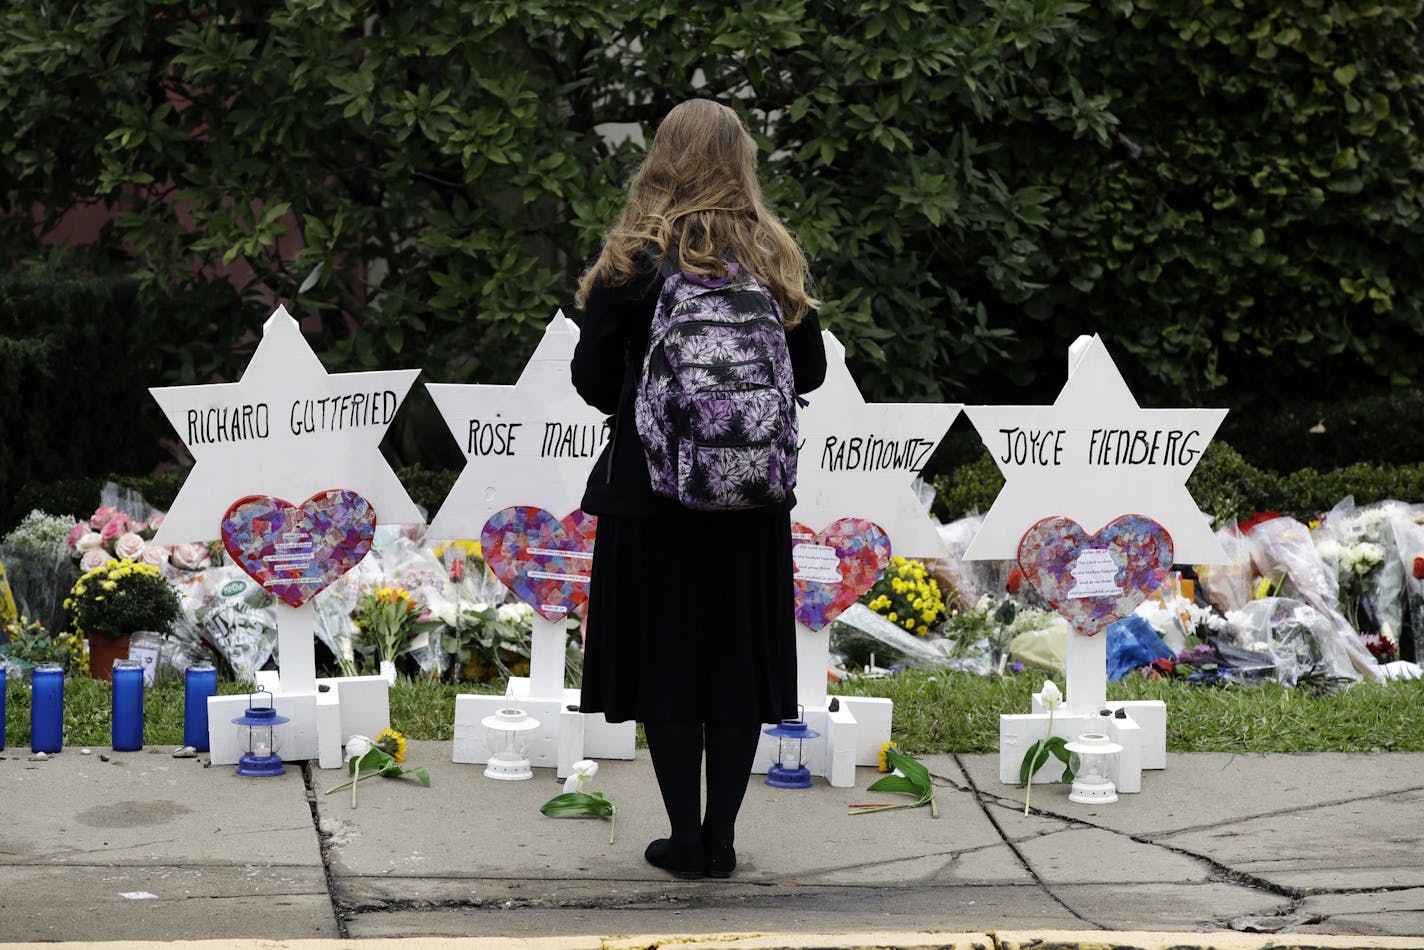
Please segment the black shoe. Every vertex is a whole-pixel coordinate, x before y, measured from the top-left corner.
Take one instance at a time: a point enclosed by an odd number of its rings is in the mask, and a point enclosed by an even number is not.
[[[723,879],[731,877],[736,867],[736,852],[731,844],[723,845],[704,845],[705,861],[705,872],[707,877]]]
[[[698,880],[704,876],[703,857],[701,848],[675,845],[670,839],[657,839],[650,843],[645,850],[645,861],[683,880]]]

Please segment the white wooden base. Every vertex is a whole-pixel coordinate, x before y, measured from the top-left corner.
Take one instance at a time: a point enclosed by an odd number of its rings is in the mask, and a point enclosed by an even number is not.
[[[584,758],[585,717],[569,709],[563,699],[512,698],[495,694],[460,694],[456,698],[452,761],[457,763],[486,764],[492,753],[488,743],[483,720],[497,711],[515,705],[539,723],[538,727],[520,735],[521,742],[525,744],[527,757],[533,767],[555,768],[560,778],[572,774],[572,764]]]
[[[1107,702],[1106,707],[1115,713],[1119,708],[1127,710],[1127,718],[1057,710],[1052,717],[1054,735],[1073,740],[1083,733],[1102,732],[1124,747],[1118,758],[1118,769],[1114,781],[1119,793],[1135,793],[1141,791],[1141,774],[1144,769],[1164,769],[1166,765],[1165,735],[1166,719],[1165,703],[1158,701],[1131,701],[1127,702]],[[1047,736],[1049,715],[1043,708],[1040,694],[1033,694],[1033,713],[1001,715],[1000,720],[1000,781],[1006,784],[1018,784],[1021,766],[1026,749],[1036,741]],[[1062,775],[1063,767],[1059,760],[1050,756],[1033,777],[1036,783],[1054,782]]]
[[[861,697],[838,697],[838,709],[832,713],[828,705],[803,710],[803,714],[810,729],[820,733],[819,737],[806,741],[803,748],[804,763],[813,776],[824,777],[831,787],[854,787],[857,765],[876,766],[880,748],[890,737],[890,723],[894,704],[888,699]],[[753,767],[754,774],[765,774],[776,761],[779,745],[777,738],[762,733]],[[763,730],[775,725],[764,723]]]
[[[580,714],[583,721],[583,754],[572,761],[582,758],[593,759],[634,759],[636,750],[636,724],[631,721],[620,723],[609,723],[603,713]],[[535,689],[533,679],[525,677],[512,677],[509,681],[510,692],[517,697],[527,697],[534,694]],[[578,706],[581,692],[576,688],[562,688],[562,700],[565,706]],[[567,777],[563,772],[559,777]]]
[[[349,735],[362,734],[373,738],[390,725],[388,680],[382,676],[318,678],[313,689],[284,689],[276,670],[257,673],[257,686],[270,691],[278,714],[291,720],[275,729],[276,753],[285,761],[317,760],[321,768],[338,768],[343,764],[342,747]],[[234,765],[245,750],[246,729],[232,724],[232,720],[244,714],[250,702],[249,693],[208,697],[210,759],[213,765]]]

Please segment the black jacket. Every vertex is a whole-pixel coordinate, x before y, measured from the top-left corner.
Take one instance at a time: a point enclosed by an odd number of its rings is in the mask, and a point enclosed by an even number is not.
[[[587,513],[645,517],[682,511],[680,503],[653,494],[643,448],[636,429],[632,394],[647,349],[653,314],[664,278],[653,271],[614,288],[596,282],[589,294],[571,367],[573,386],[588,404],[610,415],[611,437],[591,472],[581,506]],[[787,335],[796,391],[804,394],[820,386],[826,374],[826,360],[818,316],[813,310]],[[794,503],[794,498],[785,503],[788,510]]]

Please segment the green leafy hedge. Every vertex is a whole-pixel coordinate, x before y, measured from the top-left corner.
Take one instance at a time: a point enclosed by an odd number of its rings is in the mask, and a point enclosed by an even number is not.
[[[303,317],[332,370],[420,365],[433,382],[510,382],[556,307],[570,305],[576,276],[595,251],[654,124],[677,100],[705,94],[736,106],[759,143],[767,195],[806,244],[825,302],[823,318],[844,344],[861,389],[876,401],[973,395],[983,403],[1046,401],[1058,387],[1067,345],[1081,332],[1102,331],[1144,405],[1223,404],[1304,439],[1306,407],[1411,385],[1424,344],[1424,135],[1424,85],[1417,80],[1421,2],[1126,0],[869,0],[859,3],[620,0],[280,3],[264,0],[91,0],[83,5],[11,3],[1,9],[0,98],[0,168],[9,210],[0,214],[0,266],[12,267],[61,253],[40,243],[69,208],[98,199],[114,216],[77,260],[135,274],[148,302],[190,292],[190,305],[163,306],[147,347],[161,356],[148,385],[234,377],[245,361],[241,343],[281,298]],[[437,445],[394,432],[405,463],[442,464],[419,450]],[[1280,447],[1255,463],[1288,472],[1292,441],[1262,442]],[[109,390],[135,412],[144,400],[139,390]],[[241,305],[222,274],[240,274]],[[1340,452],[1322,465],[1373,458]]]
[[[0,524],[11,526],[27,512],[19,500],[29,489],[71,476],[152,469],[162,457],[157,438],[169,428],[158,407],[147,394],[147,385],[159,375],[152,361],[151,335],[144,307],[134,281],[40,274],[0,276]]]
[[[1348,495],[1359,505],[1390,499],[1412,502],[1424,501],[1424,462],[1382,466],[1364,463],[1322,472],[1307,467],[1282,476],[1248,463],[1234,448],[1219,440],[1209,444],[1186,486],[1197,503],[1220,527],[1259,511],[1274,510],[1304,517],[1326,511]],[[936,490],[935,514],[945,521],[988,510],[1005,481],[987,451],[977,460],[931,480]]]

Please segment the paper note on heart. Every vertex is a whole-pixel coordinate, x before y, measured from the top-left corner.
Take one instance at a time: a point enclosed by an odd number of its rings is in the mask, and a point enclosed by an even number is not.
[[[577,509],[561,520],[542,508],[530,506],[513,506],[497,512],[487,521],[481,533],[482,554],[488,567],[520,600],[528,604],[548,620],[555,621],[581,609],[587,601],[597,519]]]
[[[809,628],[818,631],[854,603],[875,584],[888,564],[890,556],[890,541],[885,532],[873,522],[857,518],[842,518],[818,534],[800,523],[793,523],[792,530],[796,619]]]
[[[1091,537],[1074,521],[1059,515],[1036,523],[1021,539],[1017,559],[1026,579],[1077,631],[1091,636],[1134,611],[1135,607],[1161,586],[1173,562],[1173,541],[1163,526],[1146,516],[1133,514],[1118,517]]]
[[[294,607],[299,607],[356,565],[370,549],[376,525],[376,514],[365,498],[352,491],[332,490],[316,494],[298,506],[271,496],[247,496],[231,505],[220,527],[225,550],[241,568],[275,596]]]

